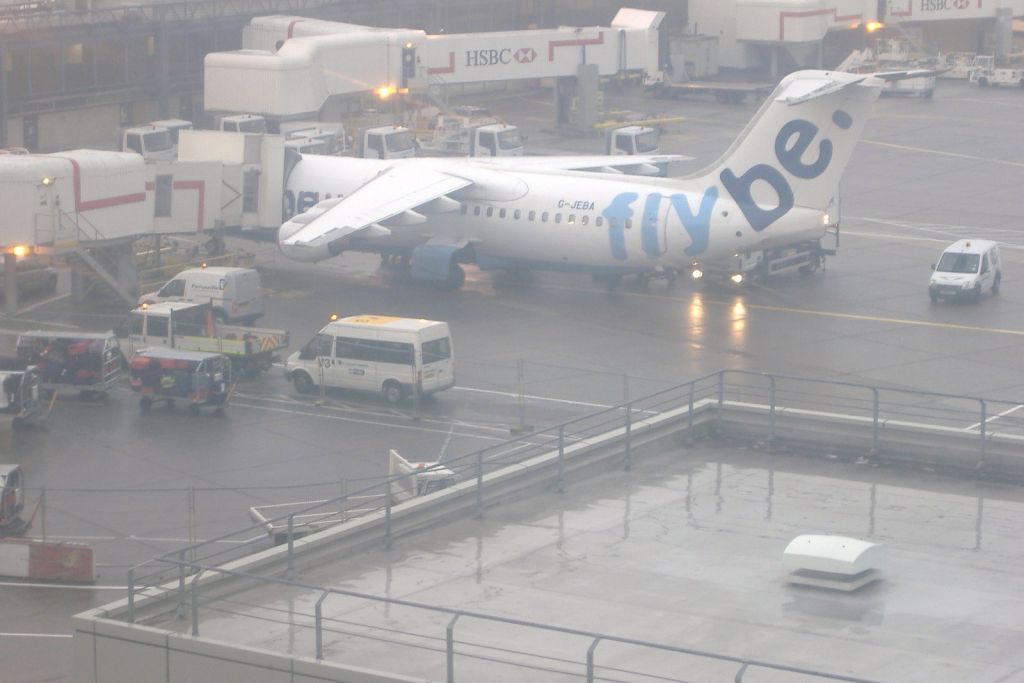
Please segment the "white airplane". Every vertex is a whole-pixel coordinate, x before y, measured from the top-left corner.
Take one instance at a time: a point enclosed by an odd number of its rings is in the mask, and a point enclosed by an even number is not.
[[[459,263],[474,263],[483,269],[534,269],[581,272],[604,277],[682,270],[698,273],[712,267],[736,274],[737,262],[816,267],[822,252],[820,241],[834,220],[830,213],[842,173],[886,79],[906,74],[857,75],[840,72],[800,71],[785,77],[723,156],[703,171],[681,178],[640,177],[611,172],[616,167],[654,164],[681,157],[664,156],[364,159],[304,155],[287,178],[286,201],[294,214],[279,228],[278,241],[283,254],[299,261],[317,262],[351,250],[408,256],[412,276],[457,289],[465,278]]]

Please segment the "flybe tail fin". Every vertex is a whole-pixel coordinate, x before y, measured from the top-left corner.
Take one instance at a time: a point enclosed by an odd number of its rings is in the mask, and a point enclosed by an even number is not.
[[[825,211],[836,194],[840,178],[866,122],[871,106],[885,82],[869,75],[821,71],[800,71],[785,77],[723,156],[709,168],[696,175],[725,190],[741,208],[755,229],[763,229],[795,206]]]

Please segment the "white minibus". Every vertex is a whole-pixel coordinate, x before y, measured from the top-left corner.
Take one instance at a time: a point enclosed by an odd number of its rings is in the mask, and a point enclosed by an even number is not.
[[[312,393],[319,386],[381,393],[388,402],[394,404],[413,394],[426,395],[454,386],[453,349],[448,325],[444,322],[376,315],[360,315],[340,319],[329,323],[299,351],[292,354],[285,363],[285,375],[299,393]]]

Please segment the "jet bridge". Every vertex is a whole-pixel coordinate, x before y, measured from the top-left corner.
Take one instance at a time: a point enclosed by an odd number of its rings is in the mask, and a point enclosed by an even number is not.
[[[609,27],[574,27],[515,31],[429,35],[421,30],[376,28],[290,16],[255,17],[243,35],[243,50],[208,54],[204,65],[204,99],[208,112],[255,112],[275,119],[315,115],[332,96],[364,94],[383,88],[425,90],[433,86],[525,79],[557,78],[564,93],[564,82],[575,83],[580,72],[601,76],[638,75],[650,82],[662,79],[659,30],[666,13],[624,8],[619,11]]]

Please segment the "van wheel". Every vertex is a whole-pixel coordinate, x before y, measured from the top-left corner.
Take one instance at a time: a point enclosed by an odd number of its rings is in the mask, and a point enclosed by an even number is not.
[[[939,294],[935,291],[929,290],[929,296],[931,301],[934,302],[938,302],[940,297],[939,298]]]
[[[982,292],[980,283],[975,285],[972,291],[972,295],[971,299],[973,302],[977,302],[981,299]]]
[[[401,385],[398,382],[390,380],[383,384],[383,395],[386,401],[390,404],[395,405],[401,402],[405,396],[405,391]]]
[[[303,372],[297,372],[293,377],[293,385],[298,394],[309,394],[314,393],[315,385],[311,377],[307,374]]]
[[[997,274],[995,278],[992,286],[991,291],[993,295],[998,294],[1001,284],[1001,274]]]

